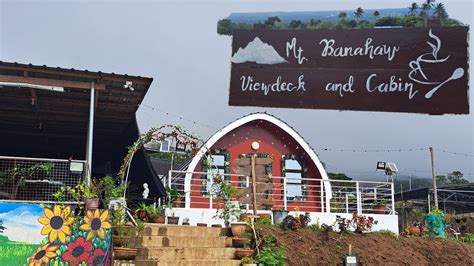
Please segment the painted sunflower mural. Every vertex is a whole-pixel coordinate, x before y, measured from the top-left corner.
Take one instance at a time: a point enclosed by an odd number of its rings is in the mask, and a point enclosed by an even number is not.
[[[63,210],[60,206],[56,205],[51,209],[44,207],[44,214],[45,216],[38,219],[39,222],[44,225],[43,229],[41,231],[41,235],[48,235],[50,243],[54,242],[57,239],[59,239],[61,243],[66,244],[66,236],[71,236],[71,230],[70,226],[74,219],[74,218],[70,216],[70,208],[66,206]]]
[[[91,265],[95,266],[110,265],[107,259],[110,254],[111,244],[111,224],[109,221],[109,210],[101,210],[87,211],[85,217],[72,217],[70,207],[63,207],[56,205],[54,206],[44,206],[44,217],[38,218],[38,222],[43,225],[41,232],[45,237],[36,251],[28,259],[28,266],[59,265],[68,265],[72,266],[83,265]]]
[[[59,246],[55,245],[56,246],[50,246],[50,244],[46,244],[46,245],[38,247],[38,248],[34,254],[29,258],[29,266],[41,266],[45,264],[48,264],[50,260],[56,257],[57,257],[56,251],[58,250]]]
[[[111,225],[108,221],[109,215],[109,211],[107,210],[102,211],[98,210],[92,211],[88,210],[84,219],[85,223],[80,226],[80,230],[88,231],[87,236],[87,240],[91,240],[95,235],[101,239],[105,238],[105,229],[111,229]]]

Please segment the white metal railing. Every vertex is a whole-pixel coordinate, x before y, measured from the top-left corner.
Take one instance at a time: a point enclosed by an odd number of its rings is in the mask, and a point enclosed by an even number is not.
[[[394,213],[394,193],[393,183],[389,182],[365,181],[339,180],[325,180],[310,178],[271,177],[272,190],[257,194],[263,197],[271,198],[273,202],[272,209],[282,209],[292,211],[297,207],[303,211],[316,212],[347,213],[369,213],[390,214]],[[190,208],[192,204],[201,208],[215,208],[215,196],[208,190],[212,185],[212,177],[216,173],[204,172],[191,172],[171,170],[165,180],[165,185],[175,188],[184,200],[179,207]],[[248,176],[233,174],[221,174],[225,181],[240,189],[250,187],[251,183]],[[186,175],[192,175],[191,179],[186,180]],[[247,203],[245,209],[252,209]],[[376,208],[376,204],[383,207]]]
[[[87,162],[80,160],[54,159],[44,158],[17,157],[7,156],[0,156],[0,200],[27,202],[49,203],[58,202],[53,196],[61,187],[74,186],[83,180],[87,170]],[[75,203],[70,195],[66,195],[62,202]]]

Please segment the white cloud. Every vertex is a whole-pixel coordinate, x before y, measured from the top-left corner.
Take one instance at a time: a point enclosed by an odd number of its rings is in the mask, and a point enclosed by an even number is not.
[[[26,242],[35,244],[40,243],[45,236],[42,236],[40,233],[42,228],[41,224],[37,223],[37,225],[32,225],[20,224],[16,222],[12,222],[8,220],[3,220],[3,224],[6,228],[2,234],[6,236],[12,241],[22,242]]]
[[[254,62],[258,64],[273,64],[288,63],[285,59],[279,55],[277,51],[270,45],[261,41],[258,37],[255,37],[253,41],[249,42],[245,48],[239,48],[237,52],[233,55],[231,61],[235,63]]]
[[[30,225],[37,225],[39,224],[38,219],[42,216],[42,212],[32,207],[26,206],[22,206],[7,212],[1,213],[0,214],[0,219],[9,220],[9,221],[21,224]]]

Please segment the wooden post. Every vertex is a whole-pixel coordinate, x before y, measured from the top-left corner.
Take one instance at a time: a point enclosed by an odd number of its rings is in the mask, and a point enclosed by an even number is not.
[[[253,204],[253,215],[256,216],[257,214],[257,198],[256,179],[256,166],[255,168],[256,162],[256,154],[254,154],[251,159],[251,166],[252,182],[252,186]]]
[[[434,154],[433,149],[434,148],[430,147],[429,148],[431,159],[431,168],[432,172],[433,186],[434,200],[435,208],[438,209],[438,203],[437,188],[435,172],[434,165]]]

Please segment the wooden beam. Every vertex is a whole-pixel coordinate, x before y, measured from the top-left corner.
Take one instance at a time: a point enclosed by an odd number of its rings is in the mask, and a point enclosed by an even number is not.
[[[26,77],[16,76],[0,75],[0,82],[23,83],[40,85],[47,86],[52,86],[68,88],[73,89],[85,89],[89,90],[91,86],[90,82],[85,82],[73,81],[53,79],[38,78]],[[95,84],[96,90],[105,90],[105,84]]]

